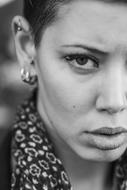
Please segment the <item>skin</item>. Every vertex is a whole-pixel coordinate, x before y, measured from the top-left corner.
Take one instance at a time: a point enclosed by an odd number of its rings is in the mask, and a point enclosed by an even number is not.
[[[127,92],[127,70],[126,66],[127,50],[127,42],[126,38],[127,32],[127,12],[127,7],[110,5],[98,2],[80,1],[64,8],[65,13],[60,12],[61,19],[52,26],[48,27],[44,35],[37,53],[37,71],[39,78],[39,85],[38,108],[40,113],[48,125],[48,128],[56,140],[65,142],[77,154],[83,158],[88,160],[111,161],[117,159],[123,152],[127,144],[126,143],[118,149],[111,151],[102,151],[91,145],[90,139],[88,138],[88,134],[84,134],[84,132],[94,130],[104,126],[115,127],[122,126],[127,128],[127,102],[126,98]],[[94,61],[88,60],[86,65],[81,66],[77,64],[75,60],[68,62],[63,57],[73,53],[79,53],[93,56],[99,60],[99,68],[94,65]],[[79,44],[92,47],[100,51],[99,53],[92,52],[82,48],[68,47],[61,47],[65,45],[72,45],[75,44]],[[104,143],[102,138],[100,143]],[[81,69],[78,71],[78,65]],[[86,70],[82,68],[90,69]]]
[[[46,124],[47,128],[56,147],[58,153],[61,158],[75,188],[80,189],[92,189],[94,183],[98,189],[104,189],[104,185],[111,167],[111,162],[119,158],[124,152],[127,146],[127,132],[121,138],[123,143],[120,147],[112,150],[105,150],[101,149],[96,145],[101,145],[104,147],[110,146],[110,142],[104,138],[95,137],[94,139],[85,132],[92,131],[106,126],[114,128],[121,126],[127,129],[127,41],[127,6],[120,4],[113,4],[92,0],[81,0],[67,5],[61,8],[58,13],[59,19],[45,30],[39,46],[36,50],[28,32],[23,32],[16,35],[16,40],[17,54],[21,65],[30,70],[38,75],[38,83],[39,89],[37,103],[37,107],[39,112]],[[85,61],[77,60],[84,65],[80,65],[74,60],[69,60],[68,54],[83,54]],[[34,57],[35,66],[29,65],[30,57]],[[29,32],[29,28],[25,20],[24,28]],[[112,143],[117,145],[117,138],[115,138]],[[21,40],[24,36],[28,38],[25,42]],[[85,48],[79,47],[79,44]],[[90,49],[97,49],[94,51]]]

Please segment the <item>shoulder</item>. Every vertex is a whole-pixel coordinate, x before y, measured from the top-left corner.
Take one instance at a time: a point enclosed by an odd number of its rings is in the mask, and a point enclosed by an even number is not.
[[[12,134],[11,151],[12,171],[12,189],[20,189],[20,187],[24,187],[24,189],[35,189],[34,184],[34,182],[37,183],[37,180],[35,180],[36,176],[41,174],[41,170],[40,165],[38,168],[38,161],[43,158],[44,152],[42,151],[43,143],[43,139],[45,135],[43,131],[42,124],[38,119],[37,113],[32,108],[32,103],[25,102],[19,107],[17,112],[16,117],[14,124],[12,128]]]
[[[20,189],[20,187],[24,187],[25,190],[30,189],[44,189],[49,186],[49,189],[53,189],[50,187],[55,187],[59,184],[57,184],[58,179],[61,180],[61,174],[63,177],[64,170],[61,162],[57,156],[52,142],[49,136],[45,126],[43,122],[35,108],[35,107],[32,100],[26,102],[21,106],[18,109],[15,122],[13,126],[12,133],[12,150],[11,154],[12,160],[12,190]]]
[[[36,157],[37,151],[42,144],[43,143],[43,139],[46,138],[45,135],[45,130],[43,126],[42,121],[38,119],[38,114],[35,110],[33,104],[32,106],[32,102],[27,101],[22,104],[22,105],[18,107],[18,112],[17,110],[16,118],[14,124],[12,128],[12,153],[16,152],[14,151],[23,152],[21,153],[25,156],[32,156]]]

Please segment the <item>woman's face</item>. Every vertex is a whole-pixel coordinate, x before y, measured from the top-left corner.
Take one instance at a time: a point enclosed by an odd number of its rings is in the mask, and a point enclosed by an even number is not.
[[[37,51],[37,70],[39,81],[38,108],[48,127],[48,129],[55,140],[58,146],[64,146],[62,149],[69,147],[74,152],[81,157],[85,159],[103,161],[112,161],[120,157],[127,147],[127,133],[120,130],[127,130],[127,5],[106,3],[100,1],[90,0],[79,0],[71,3],[61,8],[58,13],[59,19],[51,26],[46,29],[41,41],[40,46]],[[93,131],[97,130],[100,129],[100,130],[93,133]]]

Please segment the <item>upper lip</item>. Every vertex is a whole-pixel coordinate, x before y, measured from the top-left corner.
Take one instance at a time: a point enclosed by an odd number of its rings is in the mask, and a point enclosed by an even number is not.
[[[95,130],[88,132],[89,133],[95,134],[108,135],[114,135],[127,132],[127,129],[123,128],[125,127],[117,127],[113,128],[109,127],[102,127],[100,128],[99,128]]]

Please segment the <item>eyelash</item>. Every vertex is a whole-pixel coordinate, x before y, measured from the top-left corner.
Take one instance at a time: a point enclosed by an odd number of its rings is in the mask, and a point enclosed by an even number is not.
[[[76,69],[81,70],[87,71],[91,71],[92,69],[92,71],[98,69],[99,65],[99,60],[95,57],[90,55],[75,53],[77,54],[71,53],[73,54],[69,54],[65,56],[64,57],[64,58],[70,65]],[[82,67],[86,65],[87,65],[89,60],[93,62],[95,67],[94,67],[91,69],[86,68],[86,69]],[[77,59],[81,59],[79,58],[84,58],[88,61],[86,61],[87,63],[82,65],[77,63],[77,60]],[[76,61],[76,64],[79,66],[77,66],[72,62],[75,61]]]

